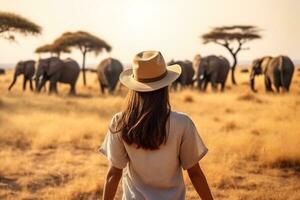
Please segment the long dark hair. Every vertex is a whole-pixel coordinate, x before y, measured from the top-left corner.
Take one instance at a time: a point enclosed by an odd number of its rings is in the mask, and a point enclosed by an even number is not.
[[[167,122],[171,111],[171,107],[169,101],[169,96],[168,87],[164,87],[164,88],[157,90],[149,92],[142,92],[130,91],[128,95],[128,101],[117,124],[116,131],[114,132],[121,132],[123,140],[129,145],[133,144],[137,145],[137,148],[140,148],[152,150],[158,149],[161,144],[165,144],[167,139]]]

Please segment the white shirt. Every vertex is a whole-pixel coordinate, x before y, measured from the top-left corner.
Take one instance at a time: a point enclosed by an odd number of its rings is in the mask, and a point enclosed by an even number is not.
[[[196,164],[208,151],[199,135],[193,122],[186,114],[171,111],[170,116],[168,137],[166,143],[161,145],[158,150],[146,150],[141,148],[137,149],[134,145],[128,145],[122,138],[121,133],[114,133],[108,132],[102,145],[99,150],[107,157],[109,161],[114,167],[123,169],[124,167],[122,180],[123,184],[123,200],[185,200],[185,187],[183,178],[182,169],[188,169]],[[112,119],[110,125],[110,130],[115,130],[118,120],[120,117],[121,113],[117,113]]]

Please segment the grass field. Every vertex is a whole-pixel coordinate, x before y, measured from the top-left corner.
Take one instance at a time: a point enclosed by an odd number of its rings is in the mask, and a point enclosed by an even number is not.
[[[88,74],[88,87],[82,87],[82,79],[78,83],[78,97],[71,97],[67,95],[68,88],[59,84],[59,95],[38,94],[21,91],[21,78],[11,92],[6,91],[12,77],[12,72],[8,72],[5,76],[0,76],[0,199],[97,199],[101,197],[107,166],[107,160],[96,151],[103,140],[111,117],[121,109],[127,91],[124,87],[114,95],[100,95],[95,74]],[[203,93],[190,89],[171,93],[171,102],[173,110],[186,112],[191,116],[209,150],[208,154],[200,163],[207,177],[215,199],[250,200],[256,199],[283,200],[300,200],[300,70],[294,73],[290,94],[265,94],[262,77],[257,78],[257,87],[259,91],[256,95],[250,92],[248,81],[249,74],[237,73],[238,86],[232,86],[229,80],[225,93],[214,93],[210,91]],[[185,180],[188,188],[187,199],[198,199],[198,198],[185,172]],[[119,188],[117,200],[121,197],[122,192]]]

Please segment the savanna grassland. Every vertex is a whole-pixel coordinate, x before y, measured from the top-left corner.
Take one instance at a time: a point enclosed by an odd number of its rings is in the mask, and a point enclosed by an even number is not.
[[[7,88],[12,78],[12,72],[8,72],[5,76],[0,76],[0,199],[97,199],[101,197],[107,166],[107,160],[96,151],[103,140],[111,117],[122,108],[126,92],[124,87],[114,95],[100,95],[95,74],[88,74],[88,87],[82,87],[82,79],[78,83],[78,97],[71,97],[67,95],[68,88],[59,84],[59,95],[35,94],[28,91],[22,93],[21,88],[22,80],[18,80],[18,84],[8,93]],[[283,200],[295,200],[300,199],[300,70],[294,73],[290,94],[265,94],[262,77],[258,77],[256,82],[259,92],[255,94],[250,92],[248,81],[249,74],[237,73],[238,86],[232,86],[229,80],[225,93],[200,93],[196,90],[187,89],[179,92],[171,92],[171,102],[173,110],[182,111],[189,114],[194,121],[204,141],[209,149],[209,153],[200,163],[206,175],[213,192],[215,199],[250,200],[256,199]],[[198,198],[185,172],[185,180],[187,184],[187,199],[198,199]],[[121,197],[122,192],[119,188],[117,200]]]

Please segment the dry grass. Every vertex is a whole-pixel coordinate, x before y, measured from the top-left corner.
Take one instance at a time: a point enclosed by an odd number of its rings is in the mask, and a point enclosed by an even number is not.
[[[88,74],[89,87],[83,87],[79,80],[78,97],[70,97],[66,95],[68,90],[66,86],[59,85],[60,95],[34,94],[28,91],[24,93],[20,90],[21,86],[21,79],[10,94],[7,90],[13,72],[9,72],[4,76],[0,76],[0,199],[97,199],[101,197],[107,164],[105,158],[97,153],[97,147],[103,140],[110,119],[114,113],[120,110],[126,91],[124,87],[113,96],[99,94],[98,85],[94,74]],[[193,119],[200,133],[209,149],[209,153],[201,162],[216,199],[300,199],[300,153],[299,149],[300,139],[300,101],[299,72],[296,72],[290,94],[278,95],[264,93],[262,77],[257,81],[259,93],[255,94],[251,93],[246,82],[250,74],[240,73],[237,77],[239,83],[244,83],[236,87],[229,84],[224,93],[200,93],[196,90],[186,90],[171,93],[172,109],[188,113]],[[185,174],[188,190],[186,199],[198,199],[196,193]],[[119,189],[117,199],[120,199],[121,193]]]
[[[195,102],[194,101],[192,94],[186,94],[184,97],[184,102],[189,103]]]

